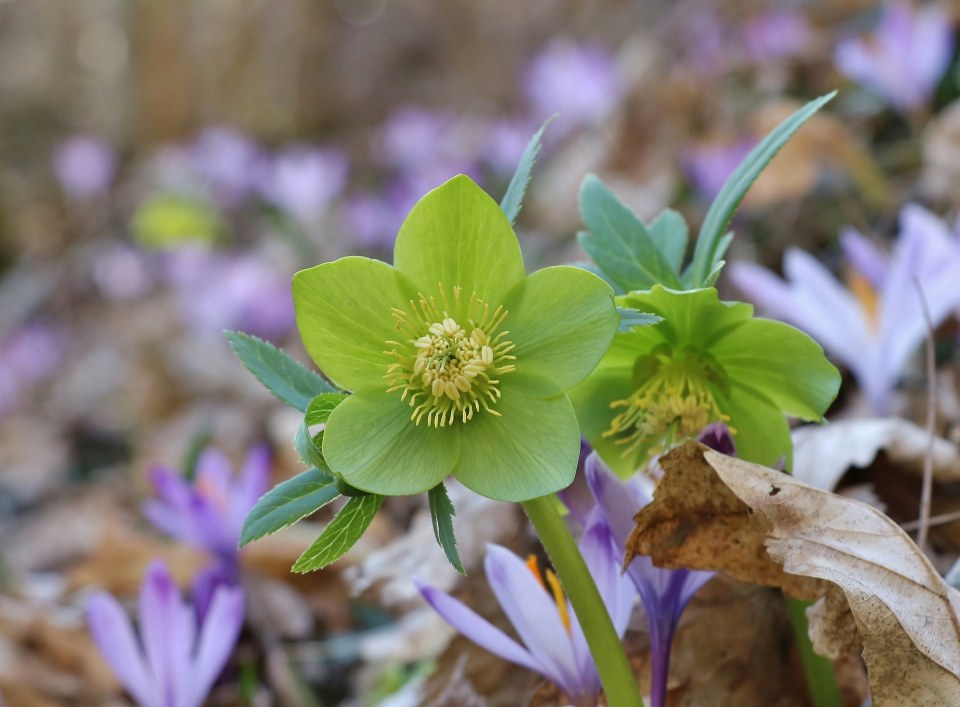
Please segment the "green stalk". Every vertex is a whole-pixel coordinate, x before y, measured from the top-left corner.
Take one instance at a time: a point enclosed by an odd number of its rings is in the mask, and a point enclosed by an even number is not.
[[[575,542],[558,510],[554,497],[546,496],[523,502],[523,507],[532,522],[564,588],[583,631],[597,668],[609,707],[645,707],[631,667],[600,595]]]
[[[787,597],[788,608],[795,635],[795,640],[801,659],[811,702],[816,707],[843,707],[831,661],[814,653],[813,647],[809,638],[806,608],[813,602],[806,602]]]

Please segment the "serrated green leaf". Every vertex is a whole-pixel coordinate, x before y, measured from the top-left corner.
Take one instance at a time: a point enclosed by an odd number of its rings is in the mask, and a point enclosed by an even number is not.
[[[647,290],[657,283],[675,289],[681,288],[679,280],[640,219],[626,206],[594,175],[588,175],[584,180],[580,193],[581,216],[589,231],[578,236],[580,245],[600,268],[625,291]]]
[[[330,474],[332,473],[323,456],[322,451],[323,430],[315,436],[311,436],[305,420],[298,429],[293,442],[294,448],[300,458],[306,466],[316,468],[325,473]]]
[[[681,214],[669,208],[663,210],[647,228],[652,239],[673,271],[678,273],[682,266],[687,247],[689,234],[688,226]]]
[[[437,542],[442,548],[449,562],[461,574],[466,575],[459,557],[452,519],[455,514],[455,509],[442,482],[429,491],[428,498],[434,532]]]
[[[691,282],[698,284],[704,282],[720,258],[717,254],[718,245],[737,208],[752,184],[777,153],[801,126],[808,119],[836,95],[835,91],[808,103],[781,123],[750,152],[728,179],[708,210],[698,236],[693,257]]]
[[[226,335],[235,354],[249,371],[272,393],[282,401],[303,412],[315,397],[324,393],[335,393],[339,391],[318,374],[308,369],[281,350],[271,344],[256,337],[237,331],[227,331]]]
[[[529,141],[522,154],[517,167],[500,205],[512,225],[516,220],[522,207],[522,203],[535,161],[541,147],[542,138],[546,127],[557,117],[555,115],[548,118]]]
[[[324,393],[315,397],[310,403],[305,414],[305,424],[309,426],[325,423],[329,417],[330,413],[342,402],[348,397],[346,394],[336,393]]]
[[[240,547],[295,523],[335,499],[339,494],[333,477],[316,469],[310,469],[295,477],[279,484],[262,497],[258,501],[246,518],[241,532]]]
[[[618,328],[618,333],[626,333],[638,327],[657,324],[663,321],[663,318],[655,314],[649,313],[645,313],[633,308],[623,307],[616,307],[620,317],[620,321]]]
[[[718,279],[725,264],[726,260],[721,260],[716,262],[712,271],[708,275],[703,284],[705,288],[713,287]]]
[[[323,568],[340,558],[356,543],[370,525],[375,515],[381,506],[385,497],[380,495],[371,494],[351,498],[321,533],[311,546],[301,555],[292,568],[293,572],[304,573]]]

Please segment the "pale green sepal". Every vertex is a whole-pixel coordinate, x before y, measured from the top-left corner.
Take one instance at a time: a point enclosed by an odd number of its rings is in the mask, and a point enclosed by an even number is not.
[[[382,392],[371,396],[355,394],[335,408],[328,419],[323,441],[323,454],[331,469],[353,487],[373,493],[385,495],[410,495],[425,492],[437,485],[452,472],[460,454],[460,436],[458,425],[442,428],[429,427],[424,419],[418,426],[410,419],[412,410],[405,401],[401,401],[399,393],[389,394]],[[478,423],[475,418],[467,427]]]
[[[442,284],[448,298],[453,296],[453,287],[461,287],[467,300],[474,293],[494,307],[502,304],[510,290],[525,277],[524,265],[518,241],[506,216],[497,203],[468,177],[461,174],[429,192],[412,209],[401,226],[395,245],[394,266],[412,281],[423,294],[440,298],[438,283]]]
[[[785,323],[759,318],[745,322],[731,335],[717,342],[711,349],[730,379],[741,381],[743,385],[772,401],[783,413],[811,421],[820,420],[838,392],[840,384],[840,373],[827,359],[821,347],[807,334]]]
[[[348,397],[346,394],[330,393],[326,393],[317,396],[311,401],[305,413],[305,422],[307,426],[312,426],[326,423],[332,411]]]
[[[783,413],[773,402],[743,385],[738,381],[732,379],[729,395],[716,394],[721,407],[730,417],[729,424],[734,428],[733,437],[738,457],[747,461],[770,467],[775,466],[785,461],[789,464],[792,457],[792,444],[788,425]]]
[[[613,293],[609,286],[598,277],[582,269],[569,266],[555,266],[539,270],[531,275],[511,293],[506,303],[508,314],[504,324],[509,333],[506,338],[514,342],[517,371],[502,377],[505,384],[520,385],[526,392],[543,397],[551,397],[568,389],[582,380],[592,371],[607,350],[619,325],[619,317],[613,302]]]
[[[351,256],[298,272],[293,279],[293,292],[298,328],[306,349],[321,370],[340,387],[353,392],[383,389],[386,370],[393,359],[383,351],[394,348],[386,342],[399,338],[391,308],[405,308],[416,293],[395,269],[381,261],[355,256]]]
[[[575,414],[567,397],[563,395],[547,399],[526,398],[516,390],[506,391],[496,407],[502,418],[481,411],[468,423],[461,427],[461,457],[453,475],[471,490],[495,500],[520,502],[555,492],[570,485],[575,475],[580,448],[580,437]]]
[[[614,437],[604,437],[603,433],[611,427],[614,417],[619,411],[612,409],[610,405],[612,401],[627,399],[634,390],[631,380],[632,372],[632,359],[629,365],[616,367],[606,366],[606,360],[585,381],[571,390],[568,394],[576,413],[581,433],[609,467],[624,477],[636,471],[642,462],[639,450],[624,455],[624,446],[616,444]]]
[[[675,347],[694,345],[709,351],[713,342],[726,335],[731,327],[737,326],[752,317],[753,307],[749,304],[721,301],[715,288],[706,288],[679,292],[655,285],[649,292],[633,292],[617,298],[617,305],[629,307],[661,316],[665,320],[655,326],[643,329]]]
[[[344,555],[360,538],[369,526],[384,500],[383,496],[373,494],[349,498],[347,503],[321,533],[311,546],[301,555],[292,568],[292,572],[303,573],[324,568]]]

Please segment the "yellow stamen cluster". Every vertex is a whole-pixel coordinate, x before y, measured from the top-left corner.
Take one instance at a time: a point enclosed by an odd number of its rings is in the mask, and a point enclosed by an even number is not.
[[[527,558],[526,565],[541,586],[546,590],[548,584],[558,611],[559,616],[564,627],[568,634],[571,632],[570,619],[566,599],[561,585],[557,577],[553,571],[549,569],[546,570],[546,584],[540,572],[537,557],[531,553]]]
[[[429,426],[444,427],[458,421],[466,423],[481,409],[499,417],[493,406],[501,396],[499,376],[515,371],[512,342],[506,339],[507,331],[499,331],[508,313],[501,307],[493,309],[474,292],[467,302],[462,297],[462,287],[453,287],[453,300],[449,301],[442,283],[439,288],[441,303],[420,293],[418,300],[410,300],[408,311],[393,309],[397,329],[404,338],[386,343],[394,349],[385,352],[396,360],[387,369],[388,392],[402,391],[401,397],[413,408],[411,419],[418,425],[424,418]]]
[[[679,441],[698,436],[709,423],[730,420],[719,410],[711,385],[720,385],[724,376],[718,365],[701,353],[688,350],[681,352],[664,351],[648,356],[641,367],[651,373],[630,397],[610,404],[613,409],[622,409],[603,436],[616,438],[616,443],[626,446],[624,457],[643,446],[649,454],[657,454],[667,450]]]

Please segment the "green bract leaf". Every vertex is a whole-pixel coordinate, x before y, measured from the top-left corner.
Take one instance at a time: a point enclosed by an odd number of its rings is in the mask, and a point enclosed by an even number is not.
[[[645,313],[632,308],[622,307],[618,307],[617,311],[620,316],[620,321],[617,328],[618,333],[626,333],[638,327],[659,324],[663,318],[655,314]]]
[[[395,246],[394,265],[426,295],[440,297],[438,282],[444,286],[447,297],[451,297],[455,286],[460,286],[468,299],[473,292],[489,303],[502,303],[510,290],[526,276],[518,241],[506,216],[497,203],[468,177],[461,175],[432,190],[413,207],[400,229]]]
[[[279,484],[258,500],[244,522],[239,547],[293,524],[322,507],[340,495],[336,488],[334,478],[316,469],[310,469],[295,477]]]
[[[340,558],[356,543],[369,526],[383,502],[384,497],[379,495],[365,495],[351,498],[313,543],[298,559],[292,568],[293,572],[304,573],[323,568]]]
[[[590,232],[579,235],[580,245],[609,277],[626,291],[647,289],[657,284],[680,288],[679,281],[642,221],[611,192],[595,175],[588,175],[584,180],[580,194],[580,206],[582,218]]]
[[[564,389],[585,377],[601,357],[619,322],[610,288],[598,277],[574,267],[549,268],[526,277],[515,234],[500,207],[463,175],[430,192],[414,207],[400,231],[395,250],[395,267],[359,258],[348,258],[298,274],[293,285],[299,324],[307,348],[324,371],[354,393],[330,412],[322,438],[322,456],[334,473],[348,486],[377,495],[406,495],[429,491],[451,474],[482,494],[502,500],[525,500],[561,489],[574,477],[580,436]],[[309,459],[316,457],[302,434],[299,445]]]
[[[309,405],[305,413],[305,422],[307,426],[311,426],[325,423],[334,409],[348,397],[347,395],[334,393],[324,393],[314,398]]]
[[[547,119],[531,139],[523,151],[520,160],[500,205],[508,220],[511,224],[515,223],[521,209],[524,195],[531,176],[531,172],[540,149],[543,134],[548,125],[557,117],[554,115]]]
[[[309,431],[306,421],[303,421],[299,427],[294,439],[294,448],[301,460],[309,467],[315,467],[327,474],[330,472],[329,466],[325,460],[321,450],[323,432],[318,433],[316,438],[312,437]]]
[[[387,342],[397,337],[392,307],[400,306],[415,296],[415,289],[393,268],[382,262],[354,255],[298,272],[293,279],[293,291],[298,329],[307,351],[323,372],[342,388],[354,392],[370,389],[383,390],[383,374],[391,359],[383,353]]]
[[[452,518],[455,514],[455,509],[447,493],[445,486],[441,483],[429,491],[428,499],[435,536],[452,566],[461,574],[466,575],[458,554]]]
[[[671,209],[664,209],[648,227],[649,232],[652,239],[668,264],[675,273],[680,271],[688,244],[689,230],[685,221],[679,213]]]
[[[684,282],[690,287],[696,287],[704,282],[722,256],[718,255],[718,242],[731,220],[735,211],[751,186],[763,170],[803,123],[836,95],[835,91],[808,103],[781,123],[754,148],[728,179],[708,210],[697,239],[693,259],[689,271],[684,273]]]
[[[305,411],[311,400],[318,395],[337,391],[336,389],[320,376],[269,343],[258,338],[238,331],[227,331],[226,335],[235,354],[249,371],[271,392],[282,401],[301,411]]]
[[[611,466],[621,473],[628,474],[646,462],[649,456],[684,438],[696,436],[710,422],[724,421],[731,427],[740,457],[769,466],[790,455],[789,436],[784,414],[819,421],[839,388],[839,375],[812,338],[785,324],[753,318],[751,305],[720,301],[713,288],[678,292],[658,286],[647,292],[636,292],[617,298],[618,304],[664,317],[661,323],[617,335],[607,354],[587,381],[570,393],[585,436]]]

